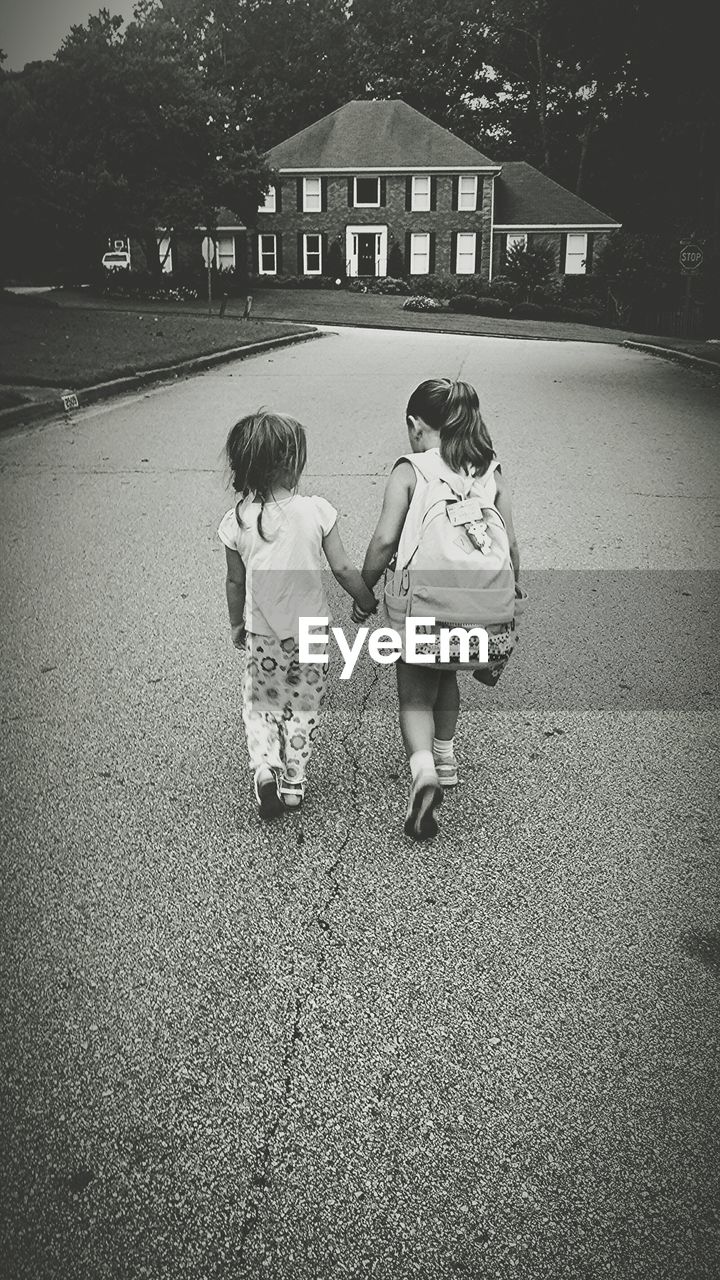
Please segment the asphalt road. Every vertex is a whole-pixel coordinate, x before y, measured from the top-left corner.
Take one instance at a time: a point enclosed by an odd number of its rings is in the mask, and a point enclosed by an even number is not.
[[[481,1280],[715,1280],[720,1272],[717,1115],[720,953],[717,829],[718,386],[706,375],[612,346],[349,330],[2,437],[3,902],[3,1276],[11,1280]],[[364,666],[350,683],[334,679],[304,814],[262,829],[253,811],[239,715],[238,664],[226,627],[219,519],[228,505],[221,446],[231,421],[260,403],[294,413],[311,433],[307,486],[338,506],[347,543],[361,557],[391,460],[405,449],[403,405],[415,383],[437,373],[474,381],[514,496],[533,603],[523,641],[495,692],[466,681],[458,743],[464,781],[441,809],[441,837],[418,847],[401,835],[407,787],[391,671]]]

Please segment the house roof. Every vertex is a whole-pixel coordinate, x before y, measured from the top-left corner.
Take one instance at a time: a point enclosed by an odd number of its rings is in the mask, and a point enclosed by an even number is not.
[[[347,170],[353,172],[364,169],[374,171],[385,169],[499,169],[487,157],[401,100],[353,100],[271,149],[268,155],[268,163],[277,170]]]
[[[536,226],[598,226],[616,227],[620,224],[524,161],[503,162],[501,173],[495,181],[494,225],[498,227],[509,226],[531,227]]]

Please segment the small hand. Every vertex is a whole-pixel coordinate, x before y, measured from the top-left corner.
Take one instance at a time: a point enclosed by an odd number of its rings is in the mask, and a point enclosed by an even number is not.
[[[231,634],[232,642],[235,648],[242,651],[246,648],[246,631],[244,626],[242,624],[231,627]]]
[[[377,612],[378,605],[377,600],[374,600],[373,608],[366,610],[361,609],[357,602],[354,602],[351,614],[352,622],[359,623],[364,623],[373,613]]]

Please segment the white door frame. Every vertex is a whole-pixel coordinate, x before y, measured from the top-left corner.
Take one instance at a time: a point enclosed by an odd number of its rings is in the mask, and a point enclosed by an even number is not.
[[[387,259],[388,229],[387,225],[379,225],[360,224],[346,226],[346,270],[349,277],[354,278],[358,277],[358,267],[357,236],[364,233],[376,235],[375,276],[387,276]]]

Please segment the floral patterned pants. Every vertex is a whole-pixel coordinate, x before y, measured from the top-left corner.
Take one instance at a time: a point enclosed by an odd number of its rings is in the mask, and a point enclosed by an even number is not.
[[[255,770],[263,765],[279,769],[288,780],[302,781],[319,728],[320,710],[325,688],[326,667],[318,664],[300,664],[298,643],[291,638],[285,640],[246,633],[246,662],[243,677],[243,721],[246,732],[251,770]]]

